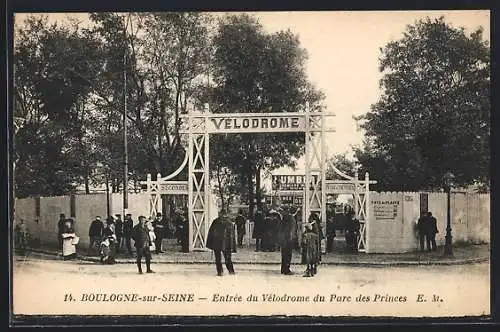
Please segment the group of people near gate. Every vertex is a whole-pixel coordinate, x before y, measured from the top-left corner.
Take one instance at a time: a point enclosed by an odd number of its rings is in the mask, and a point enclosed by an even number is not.
[[[296,209],[290,206],[273,206],[265,215],[259,207],[255,215],[254,236],[256,240],[256,251],[281,251],[281,275],[291,275],[295,274],[290,269],[293,251],[297,242],[297,234]],[[241,228],[242,220],[246,220],[240,210],[233,222],[227,210],[223,209],[212,223],[208,231],[206,247],[214,251],[217,276],[223,276],[222,256],[224,256],[224,262],[229,274],[234,274],[235,270],[232,260],[232,254],[235,250],[236,243],[235,238],[235,224],[237,230],[239,246],[241,246],[242,232],[238,233]],[[321,227],[317,215],[313,212],[304,226],[304,232],[302,236],[302,255],[303,263],[307,266],[304,277],[313,277],[317,272],[317,266],[321,260],[321,250],[320,241]]]
[[[298,233],[297,234],[297,240],[294,245],[295,250],[302,247],[300,241],[304,228],[308,222],[312,224],[316,233],[319,234],[320,241],[326,238],[326,252],[332,252],[336,235],[336,230],[341,229],[345,235],[346,251],[356,253],[358,250],[358,243],[360,235],[360,222],[355,216],[355,212],[350,206],[346,206],[343,214],[335,214],[332,206],[327,206],[326,217],[326,234],[320,226],[321,222],[317,214],[314,213],[310,215],[306,223],[302,224],[301,220],[301,211],[299,207],[290,206],[289,208],[296,221]],[[266,208],[258,208],[253,218],[254,226],[252,235],[256,243],[256,247],[255,251],[273,252],[279,249],[278,235],[279,217],[279,213],[273,208],[265,212]],[[238,236],[240,236],[240,228],[245,228],[238,226]]]
[[[180,251],[185,252],[189,252],[188,243],[189,230],[186,212],[179,209],[174,212],[173,217],[169,220],[160,212],[153,218],[139,217],[139,222],[135,225],[131,214],[126,214],[125,219],[122,221],[120,214],[108,217],[105,223],[102,221],[100,216],[95,217],[89,228],[89,250],[98,249],[102,263],[114,264],[117,252],[118,253],[125,247],[129,255],[133,255],[132,246],[132,239],[136,249],[141,248],[144,244],[142,230],[138,230],[137,226],[142,224],[147,231],[148,245],[148,251],[158,254],[165,253],[163,249],[163,239],[175,237],[177,240],[177,244],[181,247]],[[143,248],[136,253],[144,253]]]

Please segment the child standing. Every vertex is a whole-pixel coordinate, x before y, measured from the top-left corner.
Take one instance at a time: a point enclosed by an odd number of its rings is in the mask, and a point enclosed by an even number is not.
[[[302,245],[304,249],[305,253],[305,264],[307,264],[307,268],[303,276],[304,277],[313,277],[317,272],[317,265],[320,259],[320,247],[319,236],[313,230],[313,223],[306,223],[304,233],[302,237]]]

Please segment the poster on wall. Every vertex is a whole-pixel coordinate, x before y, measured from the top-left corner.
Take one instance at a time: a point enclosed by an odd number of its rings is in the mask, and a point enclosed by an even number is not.
[[[400,204],[400,200],[375,200],[377,201],[372,201],[373,213],[375,220],[382,220],[386,221],[395,220],[397,217]]]

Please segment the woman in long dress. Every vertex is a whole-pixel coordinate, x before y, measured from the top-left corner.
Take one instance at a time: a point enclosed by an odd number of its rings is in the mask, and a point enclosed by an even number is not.
[[[63,230],[61,235],[62,239],[62,244],[63,260],[67,260],[76,258],[76,245],[79,239],[76,235],[74,228],[74,219],[67,219],[64,224]]]

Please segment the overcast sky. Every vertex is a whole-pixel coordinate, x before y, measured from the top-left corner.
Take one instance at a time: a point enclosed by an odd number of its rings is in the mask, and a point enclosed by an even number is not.
[[[350,145],[361,144],[362,132],[357,132],[355,122],[351,117],[366,113],[372,104],[377,101],[380,93],[379,84],[378,60],[381,50],[389,41],[401,38],[408,24],[413,24],[417,20],[427,17],[436,18],[443,15],[446,21],[455,27],[465,26],[467,33],[481,26],[485,29],[484,38],[489,39],[490,30],[489,25],[490,15],[488,11],[352,11],[324,11],[322,12],[262,12],[254,13],[267,31],[272,32],[288,29],[297,34],[303,47],[308,51],[309,56],[307,67],[309,79],[325,93],[328,111],[336,113],[330,124],[337,131],[328,135],[329,154],[350,151]],[[68,14],[52,15],[53,20],[63,20]],[[81,14],[76,14],[82,19]]]

